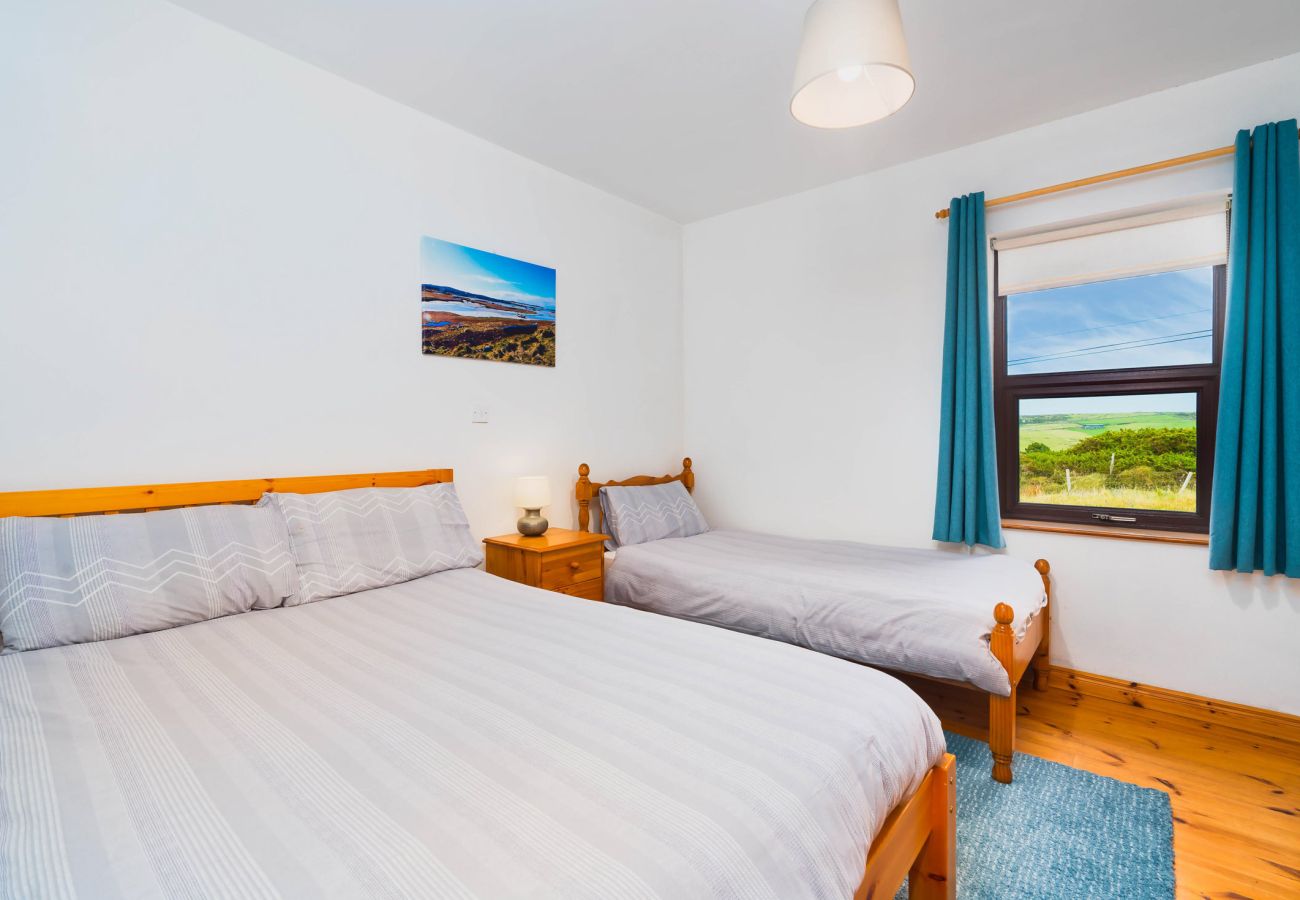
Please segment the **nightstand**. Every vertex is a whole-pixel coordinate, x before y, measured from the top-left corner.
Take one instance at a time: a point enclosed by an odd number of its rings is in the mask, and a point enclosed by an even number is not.
[[[543,535],[534,537],[512,534],[486,538],[486,570],[491,574],[521,583],[591,600],[603,600],[604,543],[608,535],[551,528]]]

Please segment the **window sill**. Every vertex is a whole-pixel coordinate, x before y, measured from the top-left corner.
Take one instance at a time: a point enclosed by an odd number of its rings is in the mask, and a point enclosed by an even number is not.
[[[1188,532],[1180,532],[1081,524],[1076,524],[1018,519],[1002,519],[1002,528],[1010,530],[1023,530],[1100,537],[1118,539],[1207,546],[1209,542],[1208,535]]]

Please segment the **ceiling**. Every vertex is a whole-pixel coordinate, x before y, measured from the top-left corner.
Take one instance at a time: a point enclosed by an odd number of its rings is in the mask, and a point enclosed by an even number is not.
[[[910,104],[889,120],[846,131],[820,131],[795,123],[787,108],[805,0],[177,0],[177,4],[488,140],[683,223],[1300,51],[1300,1],[1272,0],[900,0],[918,89]]]

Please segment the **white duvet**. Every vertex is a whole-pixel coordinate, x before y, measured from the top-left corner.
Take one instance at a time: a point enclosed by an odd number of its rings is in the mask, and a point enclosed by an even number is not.
[[[988,648],[995,605],[1001,601],[1013,606],[1017,635],[1046,602],[1042,579],[1032,565],[1009,556],[877,546],[845,541],[809,540],[749,532],[718,530],[698,535],[620,547],[608,565],[604,596],[611,602],[790,643],[873,666],[965,682],[1006,697],[1011,692],[1007,673]]]
[[[914,693],[892,677],[798,648],[522,586],[475,570],[456,570],[389,587],[290,608],[244,613],[162,632],[0,656],[0,896],[16,898],[652,898],[845,898],[863,875],[866,847],[890,809],[916,788],[945,747],[938,721]]]

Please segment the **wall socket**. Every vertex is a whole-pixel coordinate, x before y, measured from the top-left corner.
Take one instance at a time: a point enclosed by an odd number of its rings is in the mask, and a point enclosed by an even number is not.
[[[487,424],[489,421],[489,410],[484,406],[477,406],[472,409],[471,423],[476,424]]]

